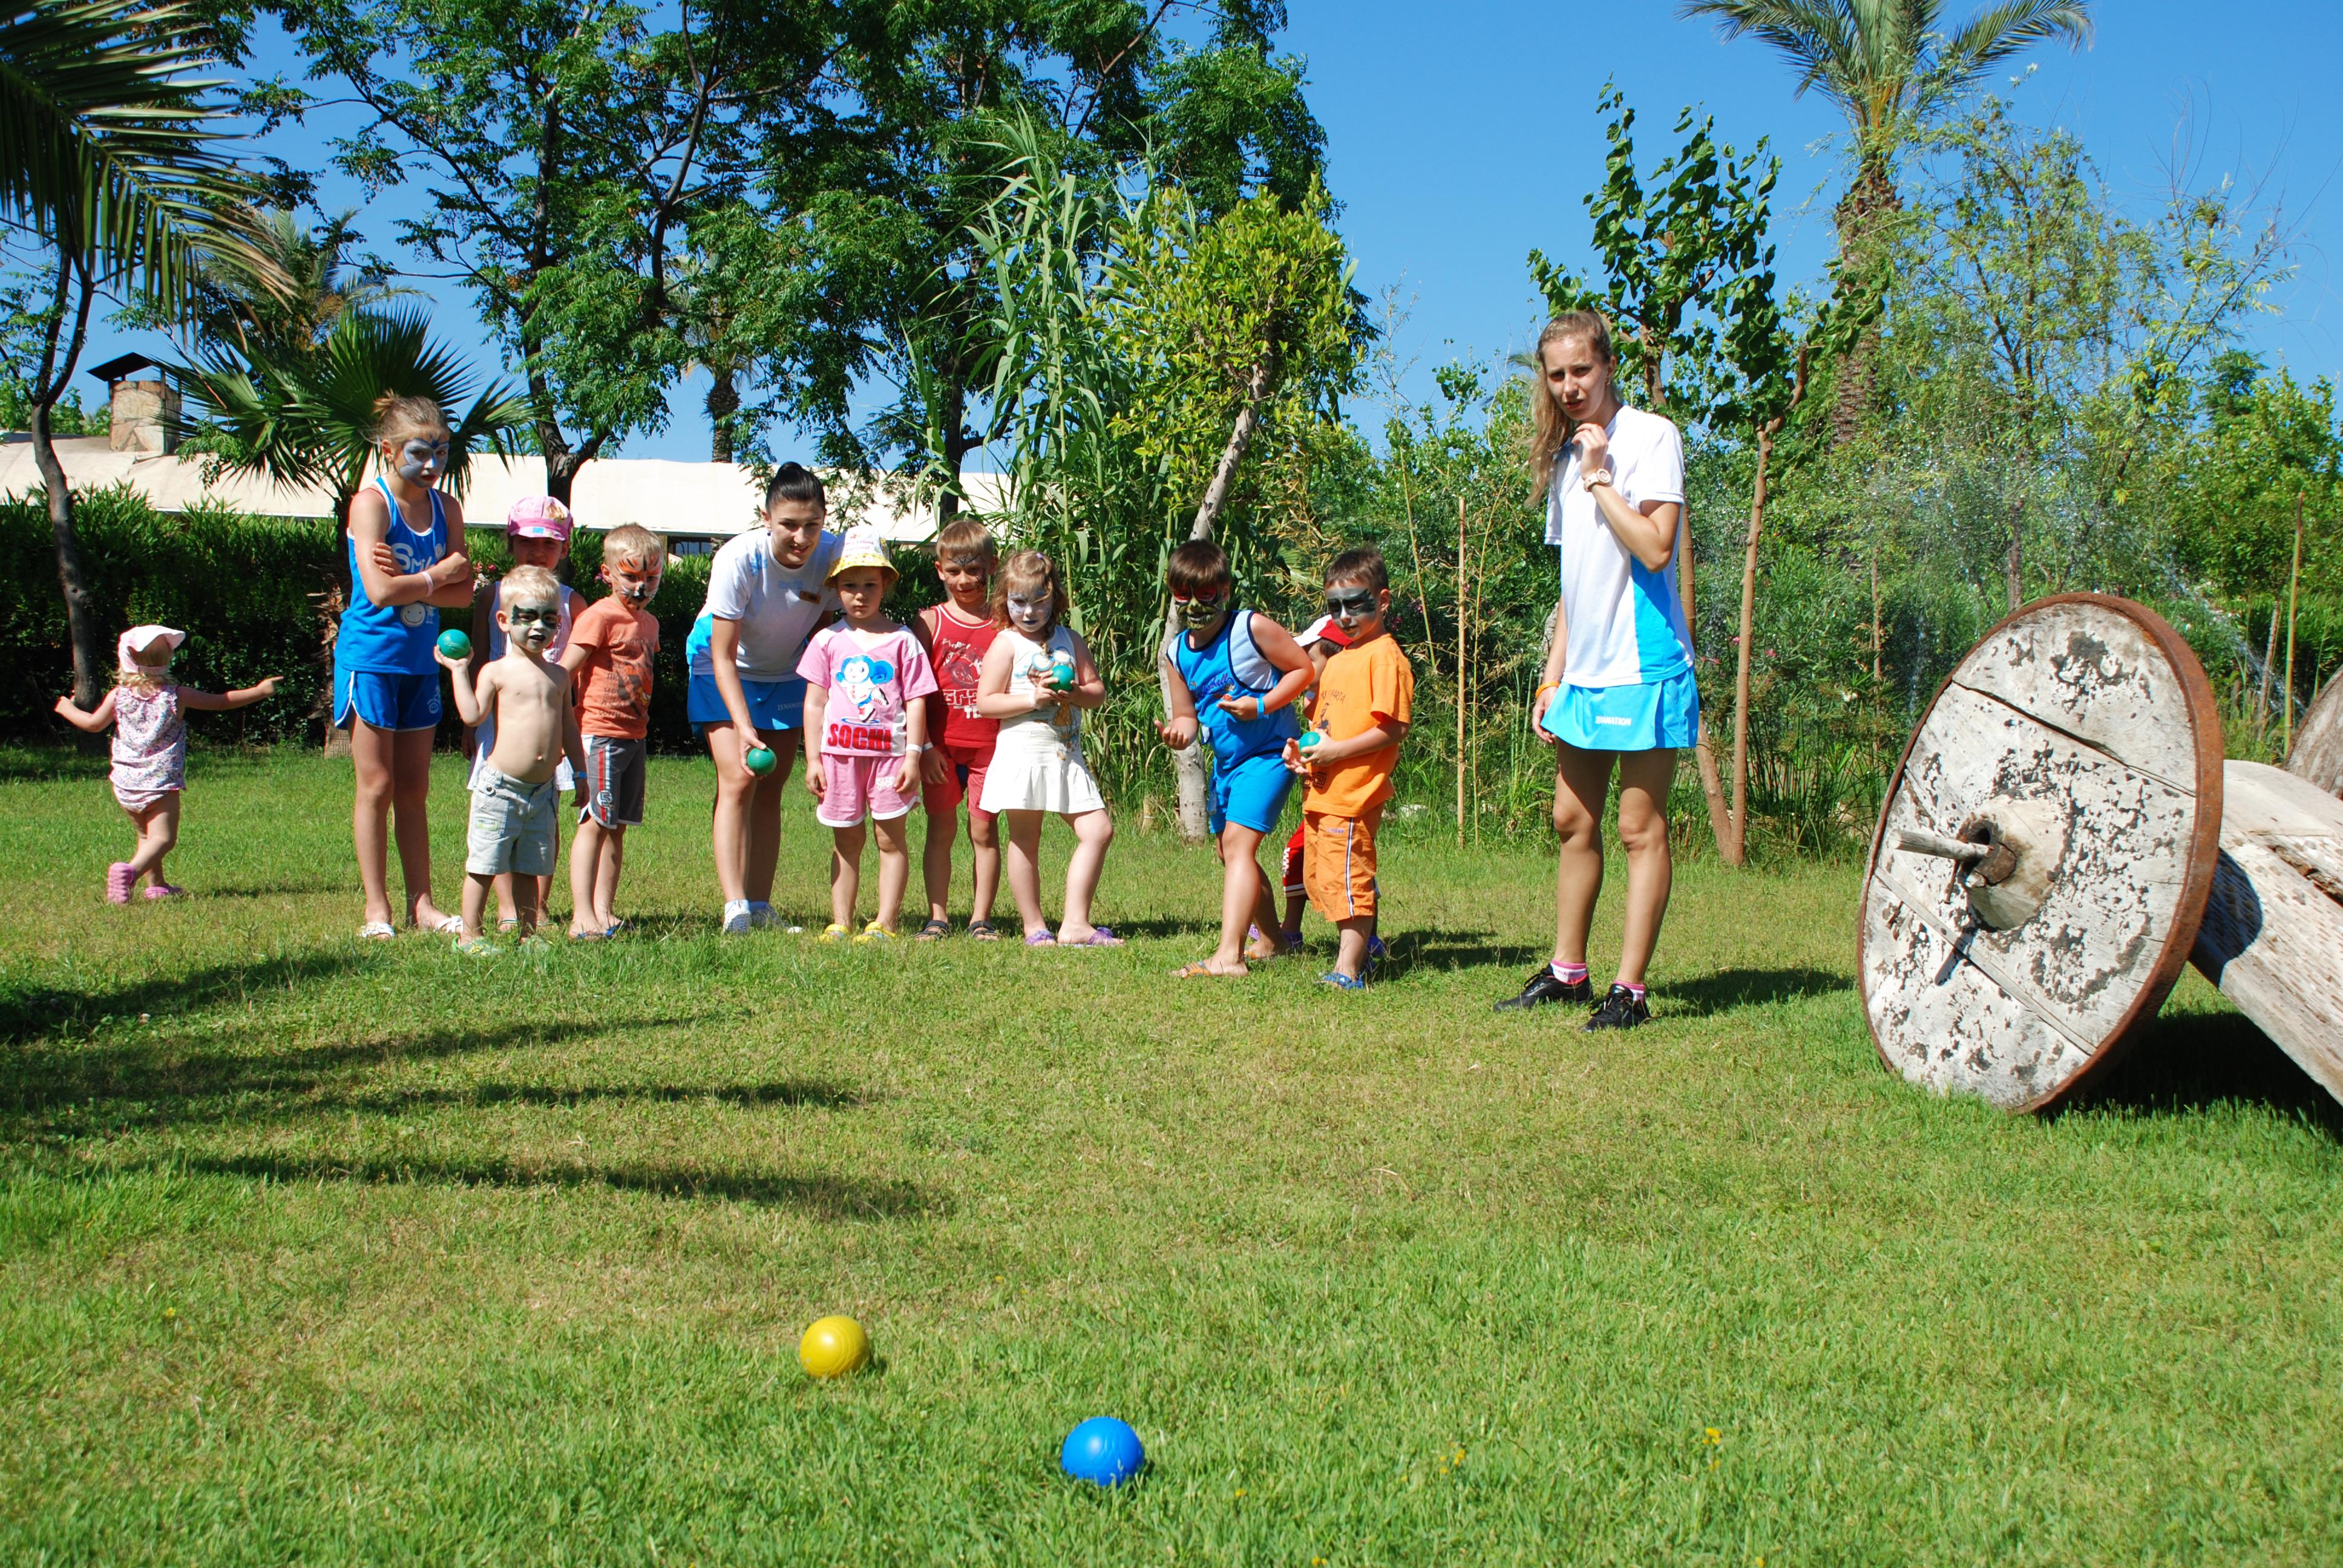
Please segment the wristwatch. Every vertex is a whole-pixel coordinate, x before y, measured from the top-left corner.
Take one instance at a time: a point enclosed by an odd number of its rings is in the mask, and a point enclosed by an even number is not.
[[[1606,467],[1584,476],[1582,480],[1583,487],[1590,490],[1598,485],[1612,485],[1615,487],[1615,479],[1612,468]]]

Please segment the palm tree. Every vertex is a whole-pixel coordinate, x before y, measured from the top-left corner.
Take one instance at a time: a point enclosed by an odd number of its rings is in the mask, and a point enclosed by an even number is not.
[[[375,445],[376,401],[386,393],[427,397],[438,403],[453,424],[446,484],[459,496],[468,478],[468,458],[480,446],[508,452],[507,433],[530,424],[529,406],[499,380],[480,391],[457,417],[474,377],[450,349],[430,341],[427,312],[412,308],[347,311],[320,345],[292,343],[277,351],[243,354],[216,340],[204,347],[197,364],[164,367],[183,389],[185,450],[206,451],[223,470],[259,475],[289,486],[321,486],[333,491],[337,528],[337,576],[321,595],[322,659],[330,668],[339,613],[348,601],[346,539],[350,504],[363,484]]]
[[[2077,49],[2091,42],[2090,0],[2000,0],[1949,31],[1943,29],[1939,0],[1683,0],[1683,17],[1714,19],[1725,39],[1753,35],[1787,60],[1799,73],[1795,94],[1818,89],[1840,107],[1850,124],[1854,175],[1835,213],[1840,245],[1839,287],[1844,295],[1882,293],[1886,283],[1887,239],[1901,206],[1895,178],[1895,157],[1901,144],[1996,68],[2035,44],[2063,37]],[[1852,437],[1869,404],[1876,328],[1853,341],[1840,365],[1833,426],[1836,439]]]
[[[110,667],[82,579],[70,487],[54,446],[52,412],[65,392],[85,344],[92,304],[98,294],[134,293],[151,310],[170,317],[186,310],[200,254],[236,245],[213,219],[216,206],[242,196],[246,185],[216,149],[208,83],[191,76],[205,58],[193,35],[200,16],[187,5],[140,9],[116,3],[70,4],[35,0],[0,17],[0,216],[24,223],[52,250],[55,271],[31,398],[30,434],[46,493],[73,653],[75,699],[85,707],[96,701],[102,674]]]
[[[354,263],[349,252],[360,238],[354,226],[355,211],[346,211],[307,231],[287,209],[241,206],[223,215],[222,222],[246,241],[240,251],[214,253],[203,257],[194,315],[196,330],[207,340],[234,344],[240,352],[281,357],[307,354],[321,347],[345,316],[417,291],[391,283],[387,267],[374,262]]]

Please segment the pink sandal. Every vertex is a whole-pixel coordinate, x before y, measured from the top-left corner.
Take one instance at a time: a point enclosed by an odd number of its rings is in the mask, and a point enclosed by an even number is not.
[[[136,882],[137,874],[129,862],[116,862],[109,865],[106,883],[105,897],[107,902],[118,905],[126,905],[130,900],[131,890]]]
[[[156,900],[184,897],[186,893],[184,888],[166,883],[150,885],[145,891],[144,896],[146,900]]]

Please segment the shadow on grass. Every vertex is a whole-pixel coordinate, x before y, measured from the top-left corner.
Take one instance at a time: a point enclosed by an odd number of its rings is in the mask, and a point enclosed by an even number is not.
[[[406,1158],[351,1161],[266,1154],[174,1157],[150,1168],[173,1173],[214,1174],[282,1182],[330,1181],[362,1183],[574,1189],[598,1186],[679,1199],[712,1198],[793,1209],[819,1218],[896,1220],[949,1213],[949,1202],[910,1183],[826,1173],[802,1174],[709,1171],[669,1164],[528,1166],[503,1160],[441,1161]]]
[[[1384,978],[1396,979],[1418,969],[1444,971],[1485,967],[1530,967],[1537,957],[1529,946],[1496,943],[1494,930],[1450,929],[1435,931],[1410,930],[1386,936],[1387,955],[1381,967]],[[1335,945],[1330,938],[1322,941],[1320,949],[1331,960]]]
[[[249,900],[274,897],[346,893],[357,892],[357,883],[348,878],[307,880],[282,880],[261,883],[204,886],[189,889],[191,901],[216,900]]]
[[[45,987],[0,989],[0,1041],[19,1041],[84,1031],[106,1018],[127,1018],[160,1010],[172,1013],[187,1013],[231,997],[240,1000],[254,993],[279,991],[329,980],[358,966],[356,951],[323,951],[214,966],[184,975],[158,975],[110,988],[66,989]]]
[[[780,1081],[765,1083],[697,1087],[642,1084],[559,1086],[491,1083],[462,1088],[333,1097],[305,1101],[301,1109],[395,1116],[407,1111],[437,1108],[481,1109],[508,1104],[531,1108],[570,1108],[608,1101],[660,1104],[720,1103],[747,1108],[770,1106],[827,1110],[858,1109],[871,1104],[879,1096],[834,1084],[812,1081]]]
[[[600,1019],[591,1023],[535,1022],[492,1029],[438,1030],[382,1040],[353,1040],[271,1051],[243,1051],[226,1049],[184,1050],[184,1037],[162,1036],[96,1042],[39,1043],[0,1054],[0,1123],[62,1108],[120,1102],[146,1109],[128,1121],[141,1122],[245,1119],[252,1110],[198,1111],[197,1102],[253,1095],[294,1096],[317,1088],[325,1080],[351,1068],[556,1043],[570,1038],[686,1024],[693,1019]],[[260,1114],[299,1116],[311,1108],[305,1101],[266,1108]]]
[[[1714,1016],[1745,1008],[1853,991],[1854,980],[1846,975],[1805,967],[1777,969],[1730,969],[1668,984],[1659,992],[1672,1002],[1671,1010],[1691,1017]]]
[[[2277,1111],[2319,1130],[2331,1141],[2343,1141],[2343,1107],[2246,1017],[2239,1014],[2179,1011],[2162,1015],[2145,1027],[2139,1039],[2121,1060],[2053,1110],[2052,1116],[2096,1111],[2153,1116],[2194,1112],[2224,1104]]]

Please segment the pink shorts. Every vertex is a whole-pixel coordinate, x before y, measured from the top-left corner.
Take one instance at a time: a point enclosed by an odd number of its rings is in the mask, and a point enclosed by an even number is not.
[[[825,751],[821,757],[826,791],[816,814],[818,821],[835,828],[860,824],[866,814],[874,820],[888,820],[907,815],[912,808],[913,799],[893,789],[893,777],[904,759],[899,757],[856,755]]]
[[[995,814],[982,810],[980,804],[992,747],[960,747],[946,743],[939,748],[945,761],[945,777],[940,782],[923,781],[922,803],[929,815],[953,815],[964,797],[971,819],[991,820]]]

